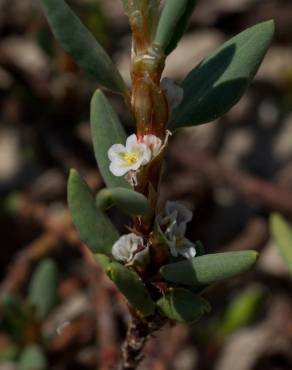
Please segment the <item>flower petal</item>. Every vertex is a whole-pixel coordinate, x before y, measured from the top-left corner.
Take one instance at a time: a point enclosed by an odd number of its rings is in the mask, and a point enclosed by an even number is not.
[[[177,202],[171,201],[167,201],[165,207],[167,215],[168,214],[170,214],[176,211],[177,213],[177,220],[178,224],[182,223],[186,223],[190,221],[191,221],[192,217],[193,216],[191,211],[183,205]]]
[[[145,266],[150,260],[149,247],[147,247],[145,248],[139,252],[135,253],[132,263],[135,264],[142,266]]]
[[[196,250],[194,246],[187,248],[189,247],[179,249],[178,252],[179,254],[188,259],[192,258],[196,256]]]
[[[108,151],[108,158],[112,161],[119,159],[120,159],[121,155],[122,154],[126,152],[126,149],[124,145],[120,144],[115,144],[111,146]]]
[[[117,162],[113,161],[112,163],[111,161],[109,168],[113,175],[119,177],[124,176],[127,172],[131,170],[130,166],[128,164],[128,166],[124,163]]]
[[[125,235],[124,235],[118,239],[115,243],[112,248],[112,254],[115,259],[119,261],[124,261],[122,262],[128,263],[133,259],[134,255],[134,254],[137,250],[139,246],[143,244],[143,238],[140,237],[133,233]]]
[[[126,141],[126,148],[128,152],[133,152],[133,146],[137,145],[138,141],[137,136],[134,134],[133,134],[129,136]]]
[[[162,142],[161,139],[154,135],[150,134],[149,135],[145,135],[143,138],[143,141],[150,150],[151,150],[153,159],[154,158],[158,155],[160,151],[162,146]]]

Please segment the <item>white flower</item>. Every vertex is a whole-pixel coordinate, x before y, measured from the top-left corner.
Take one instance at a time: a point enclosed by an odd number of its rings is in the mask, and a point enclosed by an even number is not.
[[[186,224],[192,219],[192,212],[182,205],[175,202],[167,202],[165,208],[164,214],[157,217],[157,221],[158,229],[164,240],[168,246],[170,250],[171,255],[175,257],[181,255],[186,258],[191,258],[196,256],[196,250],[194,244],[185,237],[186,228]]]
[[[167,129],[164,142],[158,137],[152,134],[144,135],[141,141],[138,141],[137,136],[134,134],[128,137],[125,146],[121,144],[113,144],[108,151],[108,157],[111,161],[110,166],[110,171],[116,176],[126,176],[127,181],[133,186],[137,186],[137,175],[139,168],[148,164],[153,159],[160,154],[167,144],[169,136],[172,134]]]
[[[108,156],[111,162],[110,165],[110,171],[116,176],[121,176],[125,175],[128,171],[136,171],[142,166],[148,163],[151,159],[152,154],[150,148],[143,142],[138,142],[137,136],[134,134],[127,138],[126,146],[120,144],[116,144],[112,145],[108,152]]]
[[[112,254],[115,259],[119,261],[123,262],[127,264],[134,264],[136,263],[142,265],[147,263],[149,258],[149,248],[147,247],[141,250],[141,247],[143,247],[143,238],[133,233],[130,233],[119,238],[115,243],[112,248]]]
[[[183,89],[178,85],[176,83],[174,80],[167,78],[163,78],[161,82],[161,86],[165,93],[166,94],[169,105],[172,109],[176,108],[179,105],[183,99],[184,93]]]

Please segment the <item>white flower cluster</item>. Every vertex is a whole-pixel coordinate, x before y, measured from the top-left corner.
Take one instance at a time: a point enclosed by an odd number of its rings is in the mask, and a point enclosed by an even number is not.
[[[130,233],[119,238],[115,243],[112,248],[112,254],[115,259],[119,261],[123,262],[128,265],[138,264],[141,265],[145,265],[149,260],[149,247],[144,248],[143,243],[144,245],[143,238],[133,233]]]
[[[160,235],[169,248],[172,256],[177,257],[180,255],[186,258],[191,258],[196,256],[196,250],[194,244],[185,237],[186,225],[192,218],[192,213],[182,205],[175,202],[169,202],[166,203],[165,209],[163,214],[158,216],[156,220]],[[133,233],[121,236],[112,247],[112,254],[115,259],[128,265],[137,265],[144,266],[150,261],[149,250],[149,246],[145,244],[143,238]]]
[[[127,175],[127,179],[128,179],[135,184],[135,180],[136,178],[135,174],[141,167],[146,165],[159,154],[165,146],[169,137],[170,133],[168,131],[164,142],[159,138],[152,134],[144,135],[143,139],[140,142],[135,134],[128,137],[126,141],[126,145],[118,144],[112,145],[108,151],[108,157],[111,161],[110,166],[110,171],[116,176],[122,176]]]
[[[186,258],[191,258],[196,256],[196,250],[194,244],[189,240],[185,236],[186,229],[186,225],[192,218],[192,212],[182,205],[176,202],[167,201],[165,209],[163,214],[158,216],[156,220],[159,230],[159,231],[163,236],[164,241],[166,242],[170,250],[171,256],[177,257],[180,255]]]

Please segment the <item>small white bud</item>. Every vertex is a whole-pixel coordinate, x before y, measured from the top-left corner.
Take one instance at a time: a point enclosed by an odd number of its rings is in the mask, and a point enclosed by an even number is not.
[[[146,248],[139,252],[139,248],[143,246],[143,238],[133,233],[131,233],[120,237],[115,243],[112,248],[112,254],[115,259],[122,262],[126,264],[132,264],[136,261],[141,264],[146,258],[148,253],[148,249]]]

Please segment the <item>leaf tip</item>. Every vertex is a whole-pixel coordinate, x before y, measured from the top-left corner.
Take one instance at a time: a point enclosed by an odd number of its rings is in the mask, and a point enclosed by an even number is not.
[[[72,168],[69,170],[69,179],[78,175],[78,173],[76,169]]]
[[[251,251],[251,255],[255,263],[257,261],[259,257],[259,253],[256,251]]]
[[[77,170],[73,168],[72,167],[69,171],[68,181],[67,186],[68,195],[68,199],[70,199],[70,195],[73,189],[75,183],[79,181],[77,180],[80,180],[80,176]]]
[[[274,212],[276,213],[272,213],[270,216],[269,223],[270,221],[270,227],[273,228],[277,223],[282,221],[283,219],[283,218],[281,214]]]
[[[275,30],[275,23],[274,19],[270,19],[264,22],[267,26],[268,27],[273,31]]]
[[[275,23],[274,19],[270,19],[270,20],[264,22],[267,28],[267,31],[271,32],[270,33],[270,37],[272,40],[273,35],[274,37],[275,29]]]
[[[259,257],[259,252],[258,252],[254,250],[246,250],[246,255],[247,255],[250,262],[249,267],[250,267],[257,262],[257,261]],[[238,253],[240,253],[239,251]]]

